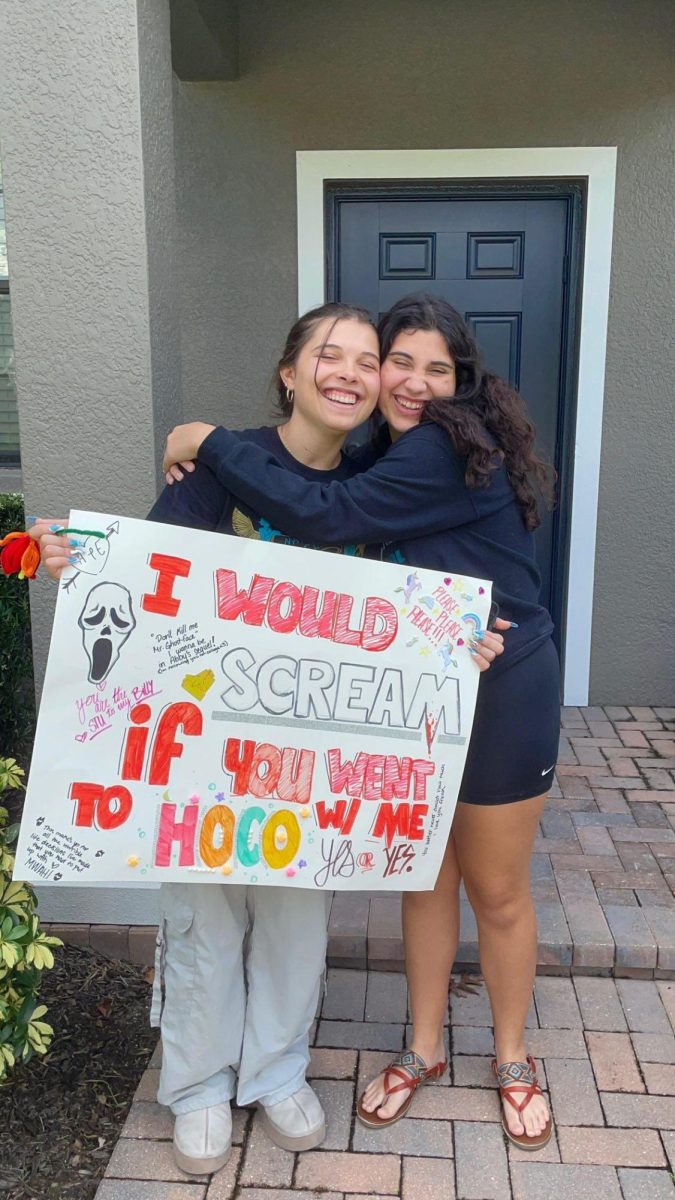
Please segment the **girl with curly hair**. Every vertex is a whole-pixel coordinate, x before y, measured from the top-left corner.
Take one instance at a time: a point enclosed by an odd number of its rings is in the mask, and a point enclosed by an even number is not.
[[[416,1087],[444,1073],[446,1062],[443,1031],[450,975],[459,938],[460,886],[462,879],[477,920],[481,964],[492,1007],[495,1043],[494,1069],[503,1103],[503,1125],[509,1139],[521,1148],[537,1150],[547,1143],[552,1131],[550,1113],[525,1044],[525,1024],[536,970],[537,932],[529,875],[533,843],[555,767],[559,733],[559,671],[551,618],[539,602],[540,578],[535,561],[533,532],[539,523],[538,492],[548,490],[547,470],[534,453],[534,432],[521,397],[504,381],[483,370],[474,336],[460,315],[445,300],[426,296],[404,298],[380,322],[381,381],[379,409],[385,423],[375,443],[379,456],[371,467],[345,481],[311,482],[288,472],[274,454],[242,443],[234,434],[199,422],[179,427],[169,435],[164,468],[176,479],[192,457],[207,465],[240,500],[264,509],[283,533],[301,538],[306,530],[328,542],[382,544],[382,557],[420,567],[490,578],[501,616],[513,622],[502,654],[481,678],[475,719],[456,813],[439,878],[433,891],[403,895],[403,927],[413,1026],[410,1049],[368,1085],[358,1104],[358,1118],[369,1127],[387,1126],[408,1112]]]

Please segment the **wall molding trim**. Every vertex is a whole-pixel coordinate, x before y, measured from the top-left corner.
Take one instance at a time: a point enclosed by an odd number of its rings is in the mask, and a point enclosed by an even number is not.
[[[616,147],[585,147],[524,148],[307,151],[297,151],[298,307],[301,313],[325,300],[324,190],[327,181],[439,179],[457,180],[546,178],[586,180],[587,191],[578,357],[577,416],[575,433],[565,635],[564,704],[585,706],[588,702],[602,422],[617,152]]]

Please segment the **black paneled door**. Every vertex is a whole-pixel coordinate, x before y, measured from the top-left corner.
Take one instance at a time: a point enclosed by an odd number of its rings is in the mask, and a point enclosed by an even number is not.
[[[569,293],[570,267],[573,273],[580,198],[577,188],[550,188],[537,195],[528,184],[521,191],[493,185],[492,194],[483,187],[472,195],[467,185],[457,194],[420,184],[403,191],[399,185],[370,186],[359,190],[340,184],[327,186],[327,210],[329,237],[328,283],[330,297],[363,305],[377,316],[406,294],[422,291],[446,298],[462,313],[473,328],[488,368],[510,380],[523,394],[537,428],[540,453],[555,465],[560,476],[558,509],[546,516],[537,536],[537,554],[543,580],[542,598],[560,625],[566,563],[565,540],[568,481],[566,467],[572,447],[565,447],[574,426],[570,418],[573,341]]]

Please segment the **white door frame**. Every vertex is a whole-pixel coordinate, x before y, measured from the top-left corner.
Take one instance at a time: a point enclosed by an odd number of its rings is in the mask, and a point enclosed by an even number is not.
[[[325,301],[324,188],[326,181],[397,179],[473,179],[585,178],[587,193],[579,341],[577,415],[574,453],[565,639],[564,703],[574,705],[588,704],[600,457],[616,167],[616,147],[547,147],[514,149],[297,151],[298,301],[300,313]]]

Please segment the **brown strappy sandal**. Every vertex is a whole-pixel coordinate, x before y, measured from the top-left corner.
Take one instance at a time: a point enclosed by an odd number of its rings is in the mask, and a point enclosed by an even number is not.
[[[363,1108],[363,1094],[359,1100],[357,1107],[357,1116],[361,1123],[370,1128],[383,1128],[396,1122],[406,1115],[412,1103],[416,1089],[431,1080],[441,1078],[447,1067],[447,1060],[443,1060],[432,1067],[427,1067],[423,1059],[415,1051],[405,1051],[384,1071],[384,1083],[385,1099],[379,1107],[393,1094],[408,1090],[409,1094],[394,1116],[387,1118],[379,1118],[376,1111],[369,1112]],[[393,1078],[400,1079],[399,1083],[392,1083]]]
[[[534,1095],[544,1095],[537,1079],[535,1059],[528,1055],[526,1063],[520,1062],[505,1063],[498,1067],[496,1059],[492,1059],[492,1068],[498,1080],[500,1099],[508,1101],[521,1117]],[[552,1135],[552,1120],[550,1116],[543,1131],[539,1135],[515,1134],[509,1129],[505,1114],[502,1108],[502,1125],[508,1139],[520,1149],[534,1151],[542,1149],[549,1141]],[[511,1093],[527,1093],[521,1101],[516,1100]]]

